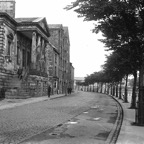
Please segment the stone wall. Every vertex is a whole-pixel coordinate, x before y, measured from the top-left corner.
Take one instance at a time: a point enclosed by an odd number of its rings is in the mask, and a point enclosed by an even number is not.
[[[6,55],[5,56],[6,48],[6,40],[7,32],[6,27],[5,25],[1,23],[0,26],[0,98],[6,97],[5,96],[4,92],[8,89],[9,85],[9,79],[12,77],[13,71],[6,69],[4,67],[6,63],[5,57]]]
[[[43,77],[35,76],[30,75],[27,80],[28,85],[28,89],[30,97],[36,97],[43,96],[47,95],[47,78]]]

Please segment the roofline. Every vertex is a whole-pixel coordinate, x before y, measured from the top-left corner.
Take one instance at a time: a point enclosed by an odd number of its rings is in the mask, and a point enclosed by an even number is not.
[[[43,29],[38,23],[39,22],[18,22],[18,24],[16,25],[21,26],[33,26],[31,25],[36,26],[39,28],[40,28],[40,29],[43,33],[49,37],[50,37],[50,35],[49,30],[47,34]]]
[[[48,43],[55,51],[56,52],[59,54],[60,54],[55,46],[53,45],[49,42]]]
[[[9,19],[13,24],[17,25],[18,24],[15,19],[10,16],[10,15],[5,12],[0,12],[0,17],[5,17]]]
[[[50,37],[50,33],[48,28],[47,32],[48,30],[47,34],[39,24],[38,26],[38,22],[17,22],[15,19],[10,16],[5,12],[0,12],[0,17],[5,17],[9,19],[14,25],[19,26],[23,26],[34,25],[38,27],[43,33],[49,37]],[[44,18],[44,17],[43,16],[43,18]],[[42,18],[41,17],[41,19],[42,19]],[[45,18],[45,20],[46,20],[46,19]]]
[[[48,24],[49,29],[63,29],[63,25],[61,24]],[[60,25],[60,27],[50,27],[50,25]]]
[[[33,21],[33,22],[37,22],[45,18],[46,17],[36,17],[38,18]]]

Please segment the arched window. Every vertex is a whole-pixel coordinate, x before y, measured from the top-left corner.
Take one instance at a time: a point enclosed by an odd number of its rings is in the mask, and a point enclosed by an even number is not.
[[[7,62],[11,62],[12,46],[12,44],[13,38],[14,38],[12,33],[11,33],[7,35],[7,41],[6,54],[6,60]]]

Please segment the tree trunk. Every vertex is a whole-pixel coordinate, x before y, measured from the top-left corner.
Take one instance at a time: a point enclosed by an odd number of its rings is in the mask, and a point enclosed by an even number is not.
[[[106,89],[107,85],[105,82],[105,88],[104,92],[106,95],[106,91],[107,87]]]
[[[115,84],[113,84],[113,96],[115,96]]]
[[[139,88],[138,103],[138,117],[137,121],[139,125],[144,125],[144,61],[143,63],[140,70],[139,77]]]
[[[113,85],[111,83],[111,95],[113,95]]]
[[[134,108],[135,110],[136,106],[136,90],[137,76],[137,71],[135,71],[133,75],[134,77],[133,87],[132,91],[132,95],[131,104],[130,108]]]
[[[103,83],[101,83],[101,89],[100,93],[102,93],[103,87]]]
[[[98,82],[97,84],[97,93],[98,91]]]
[[[128,75],[127,73],[126,78],[125,90],[124,101],[126,103],[128,103],[127,94],[127,85],[128,79]]]
[[[111,87],[109,83],[108,88],[108,93],[110,96],[111,92],[110,94]]]
[[[119,94],[119,99],[122,99],[121,95],[122,87],[122,80],[120,81]]]
[[[91,84],[89,87],[89,91],[91,92]]]
[[[110,90],[109,82],[107,85],[107,92],[108,96],[110,94],[109,90]]]
[[[118,82],[116,85],[116,97],[118,97]]]

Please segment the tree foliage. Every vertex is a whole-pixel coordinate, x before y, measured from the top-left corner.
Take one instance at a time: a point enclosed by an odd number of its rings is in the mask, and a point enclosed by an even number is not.
[[[143,36],[144,38],[144,2],[140,0],[77,0],[70,5],[65,8],[68,10],[73,9],[77,13],[79,17],[84,17],[84,20],[89,21],[96,21],[97,23],[94,28],[93,32],[97,33],[101,31],[105,39],[99,40],[104,43],[107,50],[110,50],[116,52],[121,58],[119,63],[123,63],[123,69],[129,67],[128,71],[133,73],[138,70],[140,70],[143,62],[143,58],[144,48],[143,50],[144,41]],[[127,73],[127,70],[124,71]]]

